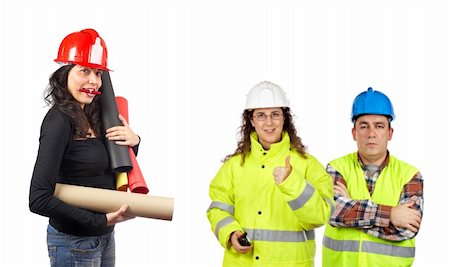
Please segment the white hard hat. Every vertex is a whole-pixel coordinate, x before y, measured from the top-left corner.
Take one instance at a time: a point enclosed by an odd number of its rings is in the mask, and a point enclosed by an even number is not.
[[[280,86],[268,81],[264,81],[252,87],[248,94],[245,109],[249,110],[259,108],[285,107],[289,107],[289,102],[287,98],[285,93]]]

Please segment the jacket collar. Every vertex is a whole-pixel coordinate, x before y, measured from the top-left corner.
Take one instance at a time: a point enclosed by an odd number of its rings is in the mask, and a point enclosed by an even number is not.
[[[251,153],[258,157],[264,155],[270,156],[272,155],[276,155],[285,150],[286,150],[286,147],[290,149],[290,138],[287,132],[283,131],[282,134],[282,138],[280,142],[272,144],[271,145],[269,150],[265,150],[259,142],[258,139],[257,132],[253,131],[250,136],[251,144]]]

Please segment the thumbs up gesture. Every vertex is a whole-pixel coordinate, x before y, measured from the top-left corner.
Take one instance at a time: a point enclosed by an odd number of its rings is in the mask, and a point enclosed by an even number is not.
[[[276,184],[278,185],[284,181],[290,174],[292,170],[292,168],[290,164],[290,156],[288,156],[285,160],[285,166],[283,167],[275,167],[273,173],[274,179]]]

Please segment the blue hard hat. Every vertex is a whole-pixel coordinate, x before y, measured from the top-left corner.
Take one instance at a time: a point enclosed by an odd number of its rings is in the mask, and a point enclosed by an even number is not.
[[[391,122],[395,117],[393,107],[389,99],[386,95],[381,92],[374,91],[370,86],[367,91],[361,93],[357,96],[353,102],[351,118],[353,122],[359,117],[363,115],[373,114],[380,115],[386,115]]]

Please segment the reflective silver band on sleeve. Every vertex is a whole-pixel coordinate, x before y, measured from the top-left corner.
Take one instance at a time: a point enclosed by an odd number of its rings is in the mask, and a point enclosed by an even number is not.
[[[230,217],[226,217],[217,223],[215,230],[215,235],[219,240],[219,232],[221,228],[231,223],[235,220],[234,217],[228,216]]]
[[[210,210],[214,208],[218,208],[228,213],[232,216],[234,216],[234,206],[226,203],[222,202],[213,201],[210,205],[207,210],[207,213]]]
[[[335,209],[335,205],[331,199],[325,198],[325,199],[329,204],[331,208],[330,217],[334,214]]]
[[[311,197],[315,191],[314,187],[309,183],[307,181],[307,184],[305,188],[298,198],[295,199],[288,202],[288,203],[292,210],[296,210],[299,209],[306,204],[306,203]]]

